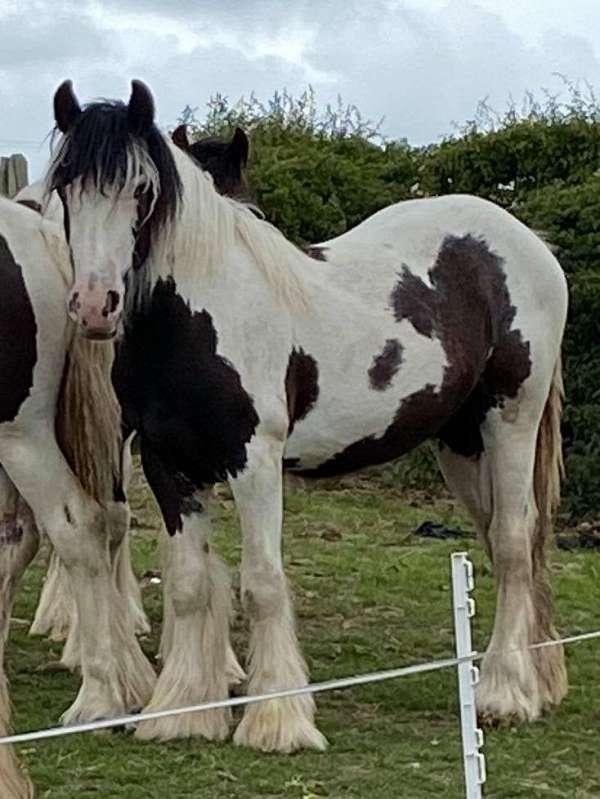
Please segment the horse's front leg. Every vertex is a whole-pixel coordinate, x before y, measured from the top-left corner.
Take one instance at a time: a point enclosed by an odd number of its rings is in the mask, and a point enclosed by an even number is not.
[[[307,668],[300,651],[296,635],[292,603],[283,567],[281,542],[282,524],[282,470],[283,438],[263,434],[254,437],[248,446],[248,462],[246,468],[231,484],[240,518],[243,538],[241,583],[242,600],[251,622],[248,694],[254,694],[307,685]],[[315,705],[311,695],[269,700],[248,706],[234,737],[235,743],[263,750],[287,753],[303,748],[325,749],[326,741],[314,724]]]
[[[211,549],[210,491],[184,492],[147,441],[142,440],[142,461],[147,479],[163,511],[170,536],[163,544],[163,578],[168,610],[169,636],[162,641],[163,666],[150,704],[144,709],[149,712],[225,699],[228,695],[227,654],[229,650],[229,628],[231,612],[231,591],[226,566]],[[198,736],[213,740],[223,740],[229,733],[230,712],[222,708],[208,711],[168,717],[141,723],[136,732],[137,738],[166,740],[174,738]],[[178,521],[175,525],[168,510],[177,508]]]

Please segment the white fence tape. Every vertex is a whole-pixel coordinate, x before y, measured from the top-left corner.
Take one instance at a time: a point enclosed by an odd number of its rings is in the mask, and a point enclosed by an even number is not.
[[[134,724],[144,721],[220,708],[240,706],[268,700],[342,689],[368,684],[455,667],[462,663],[469,663],[483,658],[483,653],[476,652],[471,656],[442,659],[418,664],[311,684],[298,688],[284,689],[263,694],[236,697],[189,706],[145,713],[131,714],[118,717],[63,727],[57,727],[0,737],[0,744],[22,743]],[[527,648],[533,649],[562,644],[568,644],[600,638],[600,630],[534,644]],[[521,650],[510,650],[516,652]]]
[[[482,786],[486,779],[484,755],[479,751],[483,745],[483,734],[477,727],[474,692],[478,671],[474,664],[484,656],[471,649],[471,620],[475,611],[475,604],[470,594],[474,587],[472,564],[464,553],[453,553],[452,558],[452,583],[457,657],[436,660],[418,664],[311,684],[302,687],[279,690],[262,694],[236,697],[165,710],[133,714],[63,727],[57,727],[0,737],[0,744],[19,744],[118,727],[173,716],[256,703],[276,699],[343,689],[456,667],[459,679],[459,698],[466,799],[481,799]],[[526,649],[536,649],[585,641],[600,638],[600,630],[532,644]],[[506,654],[521,651],[515,648]]]

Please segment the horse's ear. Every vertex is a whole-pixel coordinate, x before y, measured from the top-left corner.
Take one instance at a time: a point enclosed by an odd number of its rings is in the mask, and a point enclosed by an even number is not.
[[[185,152],[189,152],[190,148],[189,140],[187,134],[187,128],[185,124],[181,124],[175,129],[171,135],[172,140],[174,144]]]
[[[136,80],[132,80],[132,90],[128,105],[128,115],[129,125],[131,129],[135,134],[140,135],[147,133],[152,126],[154,121],[155,110],[153,97],[149,89],[142,81]]]
[[[232,140],[229,146],[229,150],[237,162],[243,167],[247,165],[249,150],[249,141],[245,132],[241,128],[236,127]]]
[[[81,108],[73,90],[72,80],[65,80],[57,89],[54,96],[54,116],[58,128],[62,133],[66,133],[74,123],[81,113]]]

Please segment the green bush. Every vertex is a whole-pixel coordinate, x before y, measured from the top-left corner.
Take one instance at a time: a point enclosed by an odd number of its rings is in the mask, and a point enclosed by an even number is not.
[[[299,245],[318,242],[339,235],[387,205],[408,197],[417,175],[417,153],[403,142],[382,144],[376,126],[362,119],[354,107],[328,108],[323,116],[318,116],[311,91],[296,99],[285,93],[277,94],[266,108],[254,98],[231,108],[225,99],[219,96],[210,101],[208,119],[200,125],[190,108],[180,118],[190,123],[195,136],[218,135],[227,136],[231,127],[238,125],[250,132],[253,146],[247,175],[259,206],[269,220],[283,231],[287,237]]]

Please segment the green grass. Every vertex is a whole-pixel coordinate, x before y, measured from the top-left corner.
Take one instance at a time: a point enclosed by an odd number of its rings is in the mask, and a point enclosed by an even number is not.
[[[237,749],[233,745],[186,741],[158,745],[136,742],[127,732],[81,735],[21,746],[20,751],[36,784],[38,797],[62,799],[113,797],[132,799],[276,799],[312,799],[323,796],[348,799],[437,798],[457,799],[463,795],[455,670],[449,670],[318,696],[318,724],[331,743],[328,752],[278,756]],[[287,572],[295,591],[299,633],[314,681],[453,655],[449,554],[467,545],[476,565],[478,612],[475,621],[476,646],[483,647],[491,626],[494,596],[489,567],[474,541],[432,542],[415,538],[411,533],[422,520],[432,519],[469,526],[449,499],[408,498],[385,476],[379,479],[351,479],[289,494],[286,504],[285,545]],[[600,715],[600,690],[597,683],[600,641],[569,647],[570,694],[560,709],[537,723],[487,732],[488,799],[515,797],[566,797],[580,799],[600,796],[600,765],[597,732]],[[59,646],[28,637],[24,620],[31,619],[44,570],[40,559],[29,572],[15,608],[8,657],[16,731],[52,726],[77,693],[77,676],[43,671],[43,665],[60,654]],[[568,634],[600,627],[598,597],[600,564],[595,554],[552,554],[559,629]],[[132,501],[136,523],[135,564],[138,574],[158,567],[157,516],[151,501],[138,480]],[[232,503],[222,491],[218,505],[217,546],[233,566],[239,561],[239,537]],[[148,586],[143,596],[153,623],[153,633],[143,644],[149,655],[156,653],[160,621],[160,588]],[[238,614],[232,636],[238,653],[244,653],[246,635],[243,617]]]

